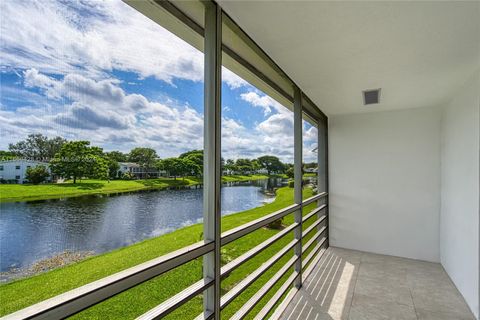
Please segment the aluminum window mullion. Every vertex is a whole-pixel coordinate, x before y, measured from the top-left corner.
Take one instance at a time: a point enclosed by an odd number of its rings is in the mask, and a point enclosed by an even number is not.
[[[294,200],[295,204],[302,204],[302,184],[303,176],[302,169],[303,155],[302,151],[303,145],[303,134],[302,111],[302,94],[299,88],[295,86],[294,89]],[[295,281],[295,287],[299,289],[302,285],[302,279],[301,275],[302,267],[302,263],[301,259],[302,253],[302,205],[294,214],[294,221],[300,225],[294,230],[295,239],[299,241],[298,242],[294,249],[294,253],[297,258],[294,268],[294,271],[299,274]]]
[[[204,291],[204,314],[213,314],[215,319],[220,319],[220,299],[221,265],[220,261],[221,237],[221,222],[220,199],[221,177],[221,54],[221,8],[215,3],[208,0],[205,4],[204,72],[204,172],[204,196],[203,205],[204,215],[203,226],[205,239],[209,240],[214,242],[214,251],[204,256],[203,265],[203,275],[205,280],[210,278],[214,280],[214,285]]]
[[[326,192],[326,197],[318,201],[318,205],[326,204],[325,214],[326,218],[326,227],[329,223],[329,205],[328,182],[328,119],[319,119],[317,125],[318,142],[317,149],[317,161],[318,165],[317,184],[317,192]],[[327,248],[329,244],[329,230],[327,230]],[[321,214],[319,211],[318,218],[320,218]]]

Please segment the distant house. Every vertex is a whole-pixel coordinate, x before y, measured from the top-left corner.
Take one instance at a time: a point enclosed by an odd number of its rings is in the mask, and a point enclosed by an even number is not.
[[[267,169],[263,168],[261,168],[255,171],[257,172],[254,173],[261,174],[267,175],[269,173]]]
[[[316,173],[318,170],[319,169],[315,167],[313,168],[305,168],[304,171],[306,173]]]
[[[14,160],[8,160],[0,161],[0,180],[4,183],[18,183],[22,184],[28,182],[26,178],[26,173],[28,168],[32,167],[41,166],[45,166],[49,170],[49,164],[46,162],[18,159]],[[51,177],[47,180],[51,182]]]
[[[135,179],[156,178],[166,175],[166,171],[159,170],[155,168],[145,168],[140,165],[136,163],[130,162],[119,162],[119,167],[118,176],[119,178],[123,177],[125,173],[131,174]]]

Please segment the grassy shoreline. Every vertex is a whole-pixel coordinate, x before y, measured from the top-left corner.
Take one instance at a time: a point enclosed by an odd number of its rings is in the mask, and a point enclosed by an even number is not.
[[[86,180],[80,181],[75,184],[70,182],[54,184],[42,184],[38,185],[22,184],[0,184],[0,203],[11,202],[16,202],[40,200],[60,199],[87,195],[110,194],[124,193],[145,190],[159,190],[178,187],[178,188],[192,186],[201,184],[200,178],[192,177],[186,177],[185,179],[179,178],[175,179],[171,178],[165,178],[138,180],[113,180],[109,181],[101,180]],[[233,182],[259,180],[269,178],[265,175],[235,175],[222,177],[222,182]]]
[[[114,273],[144,262],[198,241],[202,233],[202,224],[195,224],[176,231],[107,253],[92,257],[78,263],[28,278],[0,285],[0,316],[7,314]],[[201,259],[197,259],[165,274],[143,283],[74,316],[78,319],[128,319],[136,317],[157,305],[201,278]],[[286,187],[277,190],[277,197],[272,203],[242,212],[222,217],[222,232],[233,228],[287,206],[293,203],[293,189]],[[229,277],[222,281],[222,291],[227,291],[258,267],[287,243],[293,239],[290,233],[233,272]],[[280,231],[262,228],[222,248],[222,255],[225,263],[233,259]],[[229,317],[255,293],[292,255],[287,255],[276,264],[222,311],[222,317]],[[174,319],[194,318],[203,309],[201,296],[193,299],[173,313],[167,318]],[[264,305],[276,288],[256,306],[252,314]],[[284,220],[285,226],[293,222],[293,218],[290,214]],[[313,192],[309,189],[304,189],[304,197],[309,197]],[[308,213],[308,208],[303,213]]]

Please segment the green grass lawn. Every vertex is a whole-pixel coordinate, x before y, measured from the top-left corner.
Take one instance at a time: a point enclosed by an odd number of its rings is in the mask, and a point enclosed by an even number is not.
[[[81,262],[28,278],[0,285],[0,316],[4,315],[117,272],[199,241],[202,236],[202,225],[198,224],[183,228],[173,232],[104,254],[89,258]],[[201,259],[197,259],[124,292],[72,317],[78,319],[133,319],[197,281],[201,278]],[[293,189],[286,187],[278,189],[275,201],[266,205],[222,218],[222,232],[285,207],[293,203]],[[237,269],[227,278],[222,281],[222,290],[226,292],[294,238],[291,233]],[[278,230],[263,228],[237,240],[222,248],[223,260],[227,262],[237,257],[278,232]],[[229,318],[291,257],[289,253],[222,311],[222,317]],[[169,315],[168,319],[189,319],[199,314],[203,308],[201,294]],[[254,315],[276,290],[272,290],[266,298],[262,299],[252,313]],[[293,222],[293,217],[290,215],[283,219],[285,226]],[[304,189],[304,198],[312,195],[311,189]],[[312,206],[305,208],[304,214],[308,213]],[[276,289],[282,284],[278,283]]]
[[[304,172],[303,177],[317,177],[317,173],[305,173]]]
[[[171,178],[148,179],[142,180],[113,180],[109,181],[101,180],[88,180],[78,181],[75,185],[70,181],[65,183],[32,185],[28,184],[0,184],[0,202],[9,202],[35,200],[55,199],[79,196],[93,194],[106,194],[126,192],[153,189],[162,189],[170,187],[179,187],[200,184],[201,180],[195,177],[188,177],[184,179],[180,178],[175,179]],[[226,176],[222,178],[224,182],[244,181],[265,179],[269,176],[261,175],[240,176]]]

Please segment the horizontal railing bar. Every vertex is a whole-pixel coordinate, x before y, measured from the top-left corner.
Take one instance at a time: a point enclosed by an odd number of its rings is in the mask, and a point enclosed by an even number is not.
[[[266,240],[250,250],[240,256],[227,264],[221,268],[221,275],[222,279],[229,276],[230,273],[237,268],[250,259],[254,257],[261,252],[280,239],[286,235],[294,229],[300,225],[297,223],[293,223],[287,227]]]
[[[326,192],[322,192],[318,194],[304,200],[303,199],[302,205],[305,206],[322,198],[327,196],[329,194]]]
[[[325,242],[327,238],[325,237],[317,243],[317,244],[302,262],[302,268],[304,268],[310,261],[320,249]]]
[[[159,319],[164,317],[168,314],[176,309],[188,301],[202,292],[213,284],[214,280],[210,278],[206,278],[208,279],[203,279],[195,283],[162,303],[156,307],[150,310],[137,318],[137,320],[148,320]]]
[[[294,204],[287,207],[277,211],[258,219],[254,220],[243,225],[225,232],[222,234],[221,245],[223,246],[258,229],[263,227],[274,221],[275,221],[301,208],[301,204]]]
[[[223,309],[247,288],[252,283],[256,280],[262,275],[273,265],[277,262],[285,255],[298,243],[299,239],[293,239],[289,244],[284,247],[277,253],[264,263],[257,269],[251,273],[223,296],[221,298],[221,303],[220,307]]]
[[[300,257],[298,256],[294,256],[280,269],[250,298],[229,320],[239,320],[244,318],[260,301],[272,288],[288,271],[295,263]]]
[[[324,226],[313,236],[312,237],[302,248],[302,254],[306,252],[309,248],[320,236],[327,228],[328,227]]]
[[[272,297],[267,303],[255,317],[254,319],[257,320],[261,320],[265,319],[269,312],[274,308],[276,304],[290,287],[298,276],[299,276],[299,272],[294,272],[282,285],[275,293]]]
[[[316,215],[319,212],[327,207],[327,204],[324,204],[314,209],[309,213],[302,218],[302,223],[304,223],[312,217]]]
[[[327,215],[324,215],[318,219],[311,224],[308,228],[304,230],[302,234],[302,238],[304,238],[313,230],[321,223],[325,220],[326,216]]]
[[[204,255],[214,249],[214,243],[201,241],[170,253],[143,263],[72,290],[13,313],[4,317],[3,320],[24,319],[56,319],[65,318],[128,289],[144,282],[170,270]]]

